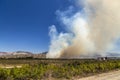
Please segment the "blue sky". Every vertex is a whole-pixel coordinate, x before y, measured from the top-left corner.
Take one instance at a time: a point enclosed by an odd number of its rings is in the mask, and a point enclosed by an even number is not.
[[[49,29],[47,28],[53,24],[54,24],[58,27],[57,28],[59,31],[62,30],[62,29],[59,24],[55,14],[56,10],[64,10],[64,7],[68,6],[70,4],[68,0],[0,0],[0,51],[7,51],[9,52],[21,50],[24,51],[39,52],[43,51],[47,51],[49,47],[50,41],[50,39],[48,35]]]
[[[60,22],[57,17],[56,12],[58,10],[65,11],[71,4],[75,6],[76,5],[72,4],[72,0],[0,0],[0,51],[10,52],[17,51],[28,51],[38,53],[36,52],[48,51],[50,43],[50,38],[48,34],[49,32],[49,26],[54,25],[56,25],[58,32],[64,31],[63,26],[65,25],[61,25]],[[116,44],[117,45],[115,50],[119,50],[120,42],[119,40]]]

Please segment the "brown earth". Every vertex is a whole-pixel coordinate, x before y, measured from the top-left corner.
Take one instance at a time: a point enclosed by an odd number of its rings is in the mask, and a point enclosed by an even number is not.
[[[117,71],[113,71],[106,73],[99,74],[92,76],[84,78],[78,79],[76,80],[120,80],[120,70],[115,70]]]

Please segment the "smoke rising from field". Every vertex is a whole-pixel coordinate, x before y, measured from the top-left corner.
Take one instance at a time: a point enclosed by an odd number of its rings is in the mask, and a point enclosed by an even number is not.
[[[51,38],[51,43],[49,51],[47,55],[48,58],[63,58],[61,57],[67,58],[83,56],[87,56],[102,55],[106,55],[101,53],[103,53],[110,49],[111,49],[114,47],[114,43],[120,36],[120,0],[81,0],[77,0],[76,2],[77,10],[74,6],[70,6],[67,11],[62,11],[58,10],[57,13],[59,16],[61,21],[65,26],[66,33],[58,33],[54,24],[50,27],[50,31],[49,34]],[[75,12],[76,9],[77,11]]]

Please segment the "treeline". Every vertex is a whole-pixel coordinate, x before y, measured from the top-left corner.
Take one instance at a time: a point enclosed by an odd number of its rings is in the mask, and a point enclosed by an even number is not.
[[[75,60],[71,61],[73,60],[71,60],[66,63],[60,62],[62,63],[56,63],[42,62],[36,64],[34,63],[27,64],[25,65],[21,68],[15,68],[9,69],[1,68],[0,71],[0,80],[45,80],[52,79],[50,80],[62,79],[60,80],[65,79],[74,79],[95,74],[108,71],[118,69],[120,69],[120,60],[109,60],[105,61],[93,60],[95,61],[91,60],[92,61],[88,60],[83,61]]]

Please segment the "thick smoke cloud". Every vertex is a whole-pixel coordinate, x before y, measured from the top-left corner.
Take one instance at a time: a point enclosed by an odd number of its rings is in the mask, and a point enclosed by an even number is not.
[[[114,43],[120,36],[120,0],[82,0],[78,0],[76,1],[77,9],[78,9],[76,13],[75,11],[74,13],[75,7],[70,6],[68,10],[66,11],[59,11],[58,9],[57,13],[59,16],[61,21],[65,26],[67,33],[58,33],[55,26],[54,25],[50,27],[50,33],[49,33],[51,37],[51,43],[50,47],[49,52],[47,55],[48,58],[67,58],[83,56],[81,57],[89,56],[87,57],[98,55],[106,55],[103,53],[107,51],[110,49],[114,48]],[[82,10],[81,8],[82,6]]]

